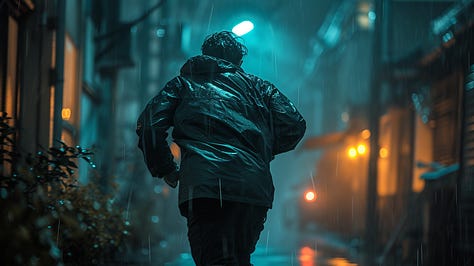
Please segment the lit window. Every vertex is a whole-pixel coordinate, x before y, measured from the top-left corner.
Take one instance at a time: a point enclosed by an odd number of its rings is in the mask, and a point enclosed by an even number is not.
[[[388,156],[388,149],[384,148],[382,148],[379,150],[379,154],[380,158],[387,158]]]
[[[69,108],[63,108],[62,111],[62,119],[68,121],[71,117],[71,109]]]
[[[78,109],[79,101],[78,103],[79,95],[78,70],[77,63],[78,65],[78,52],[71,38],[67,34],[65,40],[64,63],[64,75],[63,98],[63,108],[61,111],[61,115],[63,120],[64,126],[62,130],[62,138],[66,144],[73,146],[76,143],[75,138],[79,121],[78,113],[79,107]]]

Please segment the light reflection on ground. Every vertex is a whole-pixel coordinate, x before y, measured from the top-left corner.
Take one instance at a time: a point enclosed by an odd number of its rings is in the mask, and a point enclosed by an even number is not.
[[[300,249],[299,256],[298,260],[299,260],[301,266],[317,266],[315,265],[316,257],[316,251],[309,247],[305,246]]]
[[[341,257],[329,258],[324,258],[321,255],[318,261],[318,252],[311,248],[307,246],[303,246],[299,251],[298,261],[300,266],[357,266],[357,264],[349,262],[347,259]]]
[[[342,249],[335,249],[319,244],[317,249],[313,248],[306,244],[290,252],[262,245],[257,245],[256,249],[251,258],[253,265],[258,266],[358,266],[359,264],[349,261]],[[165,263],[165,266],[191,266],[195,265],[192,259],[191,254],[187,253],[182,253],[180,257],[171,262]]]
[[[328,264],[328,266],[357,266],[357,264],[353,263],[350,262],[343,258],[332,258],[327,260]]]

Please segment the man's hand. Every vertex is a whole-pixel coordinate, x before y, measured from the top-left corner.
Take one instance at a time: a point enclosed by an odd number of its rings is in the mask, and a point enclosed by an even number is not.
[[[176,188],[178,183],[179,175],[177,168],[176,170],[175,170],[169,174],[164,176],[163,178],[166,183],[173,188]]]

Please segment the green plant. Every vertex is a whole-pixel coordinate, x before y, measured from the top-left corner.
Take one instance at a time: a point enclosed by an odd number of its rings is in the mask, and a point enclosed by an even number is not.
[[[78,168],[77,161],[83,159],[95,168],[92,158],[92,152],[79,146],[73,147],[59,141],[59,146],[50,148],[45,151],[27,155],[23,164],[19,165],[18,161],[21,156],[14,151],[14,135],[16,130],[7,123],[8,117],[3,113],[0,117],[0,147],[2,174],[0,182],[0,249],[2,253],[0,260],[1,265],[63,265],[64,263],[72,265],[89,265],[98,264],[113,258],[115,253],[120,250],[120,246],[123,238],[127,233],[122,215],[123,209],[115,204],[113,194],[103,194],[99,188],[94,180],[86,185],[79,184],[75,175]],[[96,182],[101,177],[94,176]]]
[[[3,175],[7,172],[7,169],[12,165],[14,161],[18,156],[14,150],[14,136],[16,132],[14,128],[8,123],[12,119],[4,112],[0,112],[0,178],[2,179],[7,178]]]

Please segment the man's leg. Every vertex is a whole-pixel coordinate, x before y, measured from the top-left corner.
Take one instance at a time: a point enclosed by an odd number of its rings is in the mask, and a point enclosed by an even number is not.
[[[239,265],[242,266],[247,266],[252,265],[250,262],[250,256],[255,250],[257,242],[262,231],[267,217],[268,208],[264,207],[247,204],[239,204],[238,210],[239,216],[238,214],[239,220],[235,221],[236,231],[241,233],[236,234],[236,242]]]
[[[190,244],[193,258],[197,266],[240,266],[237,259],[235,241],[235,235],[240,233],[235,231],[235,221],[239,219],[236,215],[233,204],[229,202],[223,202],[222,207],[220,200],[210,199],[195,199],[180,206],[181,214],[187,218],[188,232],[188,237]]]

